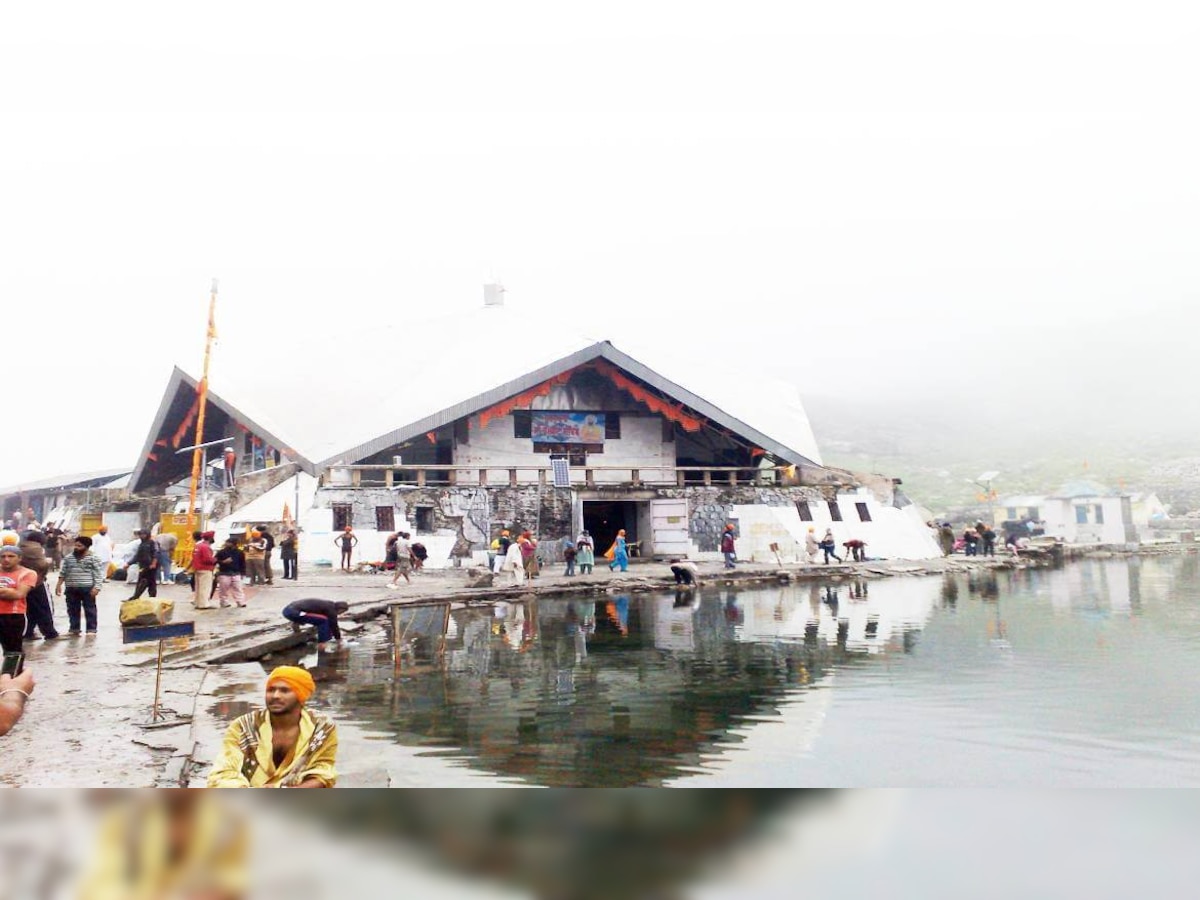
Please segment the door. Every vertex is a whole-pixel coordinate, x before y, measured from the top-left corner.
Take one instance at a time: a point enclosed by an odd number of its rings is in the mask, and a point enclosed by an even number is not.
[[[651,539],[653,556],[686,557],[691,551],[691,545],[687,499],[661,499],[651,501]]]

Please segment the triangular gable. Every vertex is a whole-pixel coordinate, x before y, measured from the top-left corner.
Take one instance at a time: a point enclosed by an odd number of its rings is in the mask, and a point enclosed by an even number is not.
[[[192,456],[187,453],[177,453],[178,448],[194,445],[198,402],[199,382],[176,366],[169,380],[142,451],[130,479],[130,491],[136,493],[150,486],[170,483],[187,476],[191,469]],[[312,462],[299,453],[275,433],[249,417],[237,407],[214,392],[210,386],[207,393],[206,436],[209,441],[228,436],[221,433],[215,427],[221,420],[242,423],[311,475],[315,472]]]
[[[696,415],[711,422],[752,442],[763,451],[791,464],[816,467],[821,465],[799,451],[786,446],[693,393],[618,350],[610,342],[602,341],[476,396],[329,457],[318,464],[321,469],[338,463],[350,465],[463,418],[499,407],[495,414],[504,414],[505,402],[537,390],[579,367],[592,362],[605,361],[620,372],[628,373],[651,387],[672,403],[663,403],[662,399],[646,393],[635,397],[654,411],[680,422],[686,430],[690,430]]]

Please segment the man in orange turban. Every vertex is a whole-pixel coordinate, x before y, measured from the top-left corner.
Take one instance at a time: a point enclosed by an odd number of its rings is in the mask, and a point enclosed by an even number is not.
[[[208,777],[208,787],[252,787],[307,788],[333,787],[337,779],[335,766],[337,746],[336,726],[326,717],[312,712],[304,706],[315,691],[315,682],[307,669],[291,666],[281,666],[272,671],[266,681],[266,708],[248,713],[234,720],[227,729],[221,754]]]

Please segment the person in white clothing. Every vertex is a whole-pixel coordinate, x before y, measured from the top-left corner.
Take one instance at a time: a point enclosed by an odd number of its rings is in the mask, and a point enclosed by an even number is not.
[[[108,526],[101,525],[96,534],[92,536],[92,544],[91,551],[101,564],[101,569],[107,577],[111,573],[110,569],[113,559],[113,552],[114,546],[112,540],[108,535]]]
[[[514,585],[519,586],[523,584],[525,579],[525,570],[524,561],[519,542],[513,542],[509,547],[500,571],[508,571],[512,573]]]

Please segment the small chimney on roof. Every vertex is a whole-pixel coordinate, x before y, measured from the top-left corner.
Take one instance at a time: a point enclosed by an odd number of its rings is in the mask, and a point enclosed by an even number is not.
[[[504,305],[504,301],[503,297],[505,290],[501,284],[497,283],[489,283],[484,285],[484,297],[485,307],[500,307]]]

